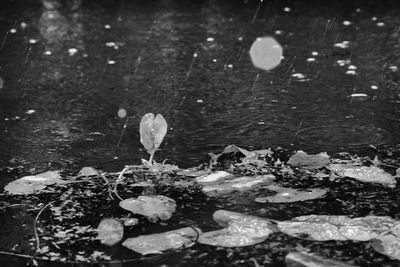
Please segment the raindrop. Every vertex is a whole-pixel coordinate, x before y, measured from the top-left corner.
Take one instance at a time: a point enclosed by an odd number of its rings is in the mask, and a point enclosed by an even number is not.
[[[240,35],[238,38],[238,41],[242,41],[243,39],[242,35],[241,37]]]
[[[385,23],[383,22],[378,22],[376,25],[379,27],[381,27],[385,26]]]
[[[345,74],[350,75],[356,75],[356,74],[355,70],[349,70],[345,72],[347,73]]]
[[[51,55],[52,53],[52,52],[47,50],[47,51],[44,52],[45,55]]]
[[[356,10],[354,10],[358,13],[362,11],[361,10],[360,8],[356,8]]]
[[[293,76],[291,77],[294,77],[300,79],[304,79],[305,77],[306,76],[300,73],[295,73],[291,75]]]
[[[22,29],[25,29],[27,26],[28,25],[24,22],[20,22],[22,23],[20,25]]]
[[[226,65],[229,67],[227,68],[233,68],[233,65],[231,64]]]
[[[368,98],[368,95],[364,93],[354,93],[349,96],[352,98],[359,98],[364,99]]]
[[[350,70],[356,70],[357,68],[357,67],[353,65],[349,65],[348,68]]]
[[[310,57],[312,58],[307,58],[307,62],[315,62],[315,58],[314,58]]]
[[[282,34],[282,31],[281,30],[277,30],[276,29],[275,34],[278,35]]]
[[[11,30],[10,28],[10,33],[16,33],[18,31],[14,28],[12,28]]]
[[[215,63],[216,61],[217,63],[217,59],[216,59],[211,60]]]
[[[125,109],[121,108],[118,110],[118,117],[121,118],[121,119],[126,117],[127,113]]]
[[[255,40],[252,45],[250,49],[250,54],[253,65],[256,67],[267,71],[272,69],[279,65],[282,59],[282,55],[283,51],[281,46],[274,38],[270,37],[260,37]]]
[[[349,21],[343,21],[343,25],[347,26],[351,25],[351,22]]]
[[[377,90],[378,88],[379,87],[375,85],[371,85],[370,89],[371,88],[373,90]]]
[[[289,7],[285,7],[284,10],[286,12],[290,12],[291,10]]]
[[[72,48],[68,49],[68,52],[70,56],[76,55],[75,54],[79,51],[75,48]]]
[[[389,69],[392,71],[397,71],[398,69],[398,67],[393,65],[389,66]]]
[[[108,24],[107,24],[105,25],[104,26],[105,29],[110,29],[112,27]]]
[[[206,40],[206,41],[211,42],[215,41],[214,40],[214,38],[212,37],[208,37]]]
[[[196,100],[197,103],[201,103],[205,102],[201,99]]]
[[[88,53],[87,55],[86,53],[82,55],[85,59],[86,58],[88,57]]]
[[[318,52],[316,51],[314,51],[311,53],[313,56],[317,56],[318,54]]]
[[[115,45],[115,43],[113,42],[107,42],[104,44],[108,47],[114,47]]]
[[[36,110],[29,110],[25,112],[27,113],[26,114],[30,115],[36,112],[34,111]]]
[[[36,44],[37,42],[37,40],[35,39],[29,39],[29,43],[32,44]]]
[[[344,49],[349,47],[350,42],[348,41],[344,41],[340,43],[335,43],[334,46],[340,48]]]
[[[113,60],[108,60],[108,62],[107,63],[111,65],[113,65],[117,62]]]
[[[377,17],[372,17],[372,21],[377,21]]]

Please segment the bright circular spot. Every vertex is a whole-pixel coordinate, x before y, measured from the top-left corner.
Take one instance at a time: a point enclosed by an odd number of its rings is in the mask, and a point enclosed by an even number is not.
[[[262,37],[256,39],[253,43],[250,49],[250,54],[253,65],[258,68],[265,70],[270,70],[276,67],[280,64],[282,58],[283,50],[281,46],[274,38],[270,37]]]
[[[127,113],[125,109],[122,108],[118,110],[118,117],[121,118],[122,118],[126,117]]]

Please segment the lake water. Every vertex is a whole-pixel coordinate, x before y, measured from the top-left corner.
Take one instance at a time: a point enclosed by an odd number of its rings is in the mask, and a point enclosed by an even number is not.
[[[164,159],[181,167],[191,167],[206,162],[208,153],[222,151],[229,143],[250,149],[282,146],[290,150],[302,149],[308,152],[359,151],[385,145],[399,144],[400,111],[400,1],[230,1],[226,0],[204,1],[159,0],[155,1],[75,1],[69,4],[49,0],[37,1],[10,0],[0,2],[0,151],[1,185],[25,174],[57,169],[79,170],[82,166],[93,166],[109,171],[121,170],[126,164],[140,164],[140,159],[149,157],[140,143],[139,129],[140,118],[146,113],[162,114],[168,123],[168,132],[154,159],[161,163]],[[279,67],[266,71],[255,67],[250,57],[249,48],[258,37],[272,37],[283,47],[283,58]],[[117,117],[120,109],[126,110],[129,121],[117,147],[126,118]],[[8,167],[17,168],[17,172],[7,173]]]

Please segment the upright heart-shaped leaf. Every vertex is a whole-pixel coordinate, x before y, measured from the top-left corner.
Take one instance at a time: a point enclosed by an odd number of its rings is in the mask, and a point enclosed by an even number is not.
[[[140,141],[146,149],[148,153],[152,156],[158,148],[162,142],[164,137],[167,132],[167,123],[161,114],[157,114],[155,118],[153,113],[147,113],[142,117],[140,124]]]

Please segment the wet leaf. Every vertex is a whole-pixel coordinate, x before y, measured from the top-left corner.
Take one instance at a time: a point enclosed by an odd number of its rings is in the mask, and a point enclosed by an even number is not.
[[[228,172],[224,171],[219,171],[206,175],[198,177],[196,179],[197,182],[202,184],[213,183],[223,180],[227,180],[225,179],[234,177],[233,175]]]
[[[278,222],[278,226],[279,230],[289,235],[299,237],[307,235],[306,239],[322,241],[333,240],[346,240],[367,241],[377,237],[384,233],[390,233],[398,223],[394,220],[387,216],[370,216],[354,218],[352,219],[347,216],[342,215],[338,216],[330,215],[310,215],[304,216],[296,217],[289,221]]]
[[[310,155],[305,152],[301,150],[300,150],[295,153],[297,154],[292,155],[287,163],[292,166],[297,167],[304,168],[309,170],[313,170],[318,169],[324,167],[328,164],[330,163],[330,159],[327,153],[326,152],[322,152],[318,154],[314,155]]]
[[[373,183],[379,183],[385,186],[392,188],[396,187],[396,179],[390,174],[379,168],[375,166],[354,166],[350,164],[330,164],[329,169],[339,176],[344,177],[348,177],[353,178],[362,182]]]
[[[92,167],[84,167],[79,171],[78,176],[86,176],[99,175],[99,172],[95,169]]]
[[[174,200],[165,196],[157,195],[152,196],[140,196],[137,198],[133,198],[122,200],[119,204],[122,208],[132,212],[135,214],[139,214],[147,217],[150,222],[155,222],[159,219],[164,220],[170,219],[177,206]]]
[[[134,251],[143,255],[152,254],[159,254],[166,250],[171,249],[177,249],[183,247],[187,247],[193,244],[193,243],[198,237],[201,233],[201,230],[197,228],[187,227],[176,230],[160,233],[149,235],[144,235],[132,238],[129,238],[122,243],[122,245]]]
[[[373,240],[372,245],[375,250],[380,253],[386,255],[391,258],[400,261],[400,235],[388,234],[386,235],[378,236],[377,239]]]
[[[4,190],[10,194],[24,194],[22,195],[29,194],[40,193],[46,186],[56,184],[62,184],[67,182],[60,179],[59,171],[48,171],[43,173],[31,176],[25,176],[21,178],[11,182],[5,186]]]
[[[259,197],[255,199],[256,202],[261,203],[265,203],[269,202],[274,203],[284,203],[302,201],[310,200],[322,197],[327,193],[327,190],[323,189],[316,188],[307,190],[301,190],[289,188],[286,188],[274,185],[270,185],[266,187],[270,190],[275,191],[278,193],[271,196],[263,197]]]
[[[97,229],[98,234],[97,239],[99,239],[101,243],[106,245],[108,246],[112,246],[119,242],[123,237],[124,230],[123,226],[118,220],[111,218],[105,218],[107,219],[102,219]]]
[[[234,191],[244,191],[249,190],[266,183],[271,183],[275,178],[275,176],[271,174],[267,175],[253,176],[246,176],[228,180],[223,180],[220,182],[215,184],[207,185],[202,188],[202,191],[205,195],[214,197],[230,193]]]
[[[219,210],[214,213],[214,220],[218,222],[222,226],[226,226],[226,228],[219,230],[203,233],[199,239],[199,243],[215,246],[232,247],[238,247],[254,245],[263,241],[272,233],[276,231],[276,227],[269,220],[261,218],[223,210]]]
[[[142,117],[140,124],[140,141],[146,149],[149,154],[153,155],[160,145],[162,143],[163,139],[167,132],[167,124],[165,120],[161,114],[157,114],[155,118],[153,113],[147,113]]]

